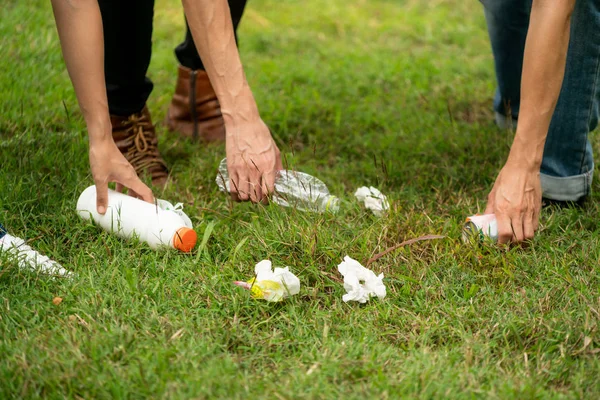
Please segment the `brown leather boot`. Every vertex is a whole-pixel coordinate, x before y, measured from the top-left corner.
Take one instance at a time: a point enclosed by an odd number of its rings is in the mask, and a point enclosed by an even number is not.
[[[112,130],[113,139],[119,149],[134,168],[137,174],[141,177],[143,173],[147,173],[151,177],[153,185],[161,187],[165,185],[168,178],[168,170],[165,162],[160,155],[158,149],[158,141],[149,111],[146,106],[141,112],[125,117],[111,116]]]
[[[185,136],[207,142],[225,141],[225,128],[218,100],[206,72],[202,70],[192,70],[180,65],[178,69],[178,78],[174,95],[167,112],[166,123],[170,131],[176,131]]]

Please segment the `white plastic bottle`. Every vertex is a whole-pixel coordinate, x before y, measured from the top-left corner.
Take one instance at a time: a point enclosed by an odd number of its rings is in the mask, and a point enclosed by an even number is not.
[[[334,213],[338,211],[339,207],[339,199],[335,196],[331,195],[326,185],[320,180],[310,175],[300,172],[288,170],[281,170],[275,181],[275,191],[272,197],[273,202],[282,206],[289,207],[293,207],[303,211],[322,212],[328,211]],[[230,184],[226,159],[223,159],[220,164],[216,182],[222,192],[230,192]]]
[[[157,204],[152,204],[109,189],[108,194],[108,206],[105,215],[98,214],[96,206],[96,186],[90,186],[82,192],[77,204],[77,212],[83,219],[91,219],[107,231],[124,238],[138,237],[140,241],[144,241],[153,248],[157,248],[161,246],[168,246],[184,252],[190,252],[197,242],[197,235],[190,220],[181,209],[180,204],[173,206],[168,202],[163,200],[157,200]]]
[[[29,270],[57,276],[69,276],[72,274],[65,269],[58,263],[41,254],[33,249],[21,238],[10,235],[0,223],[0,253],[4,253],[8,254],[9,259],[15,259],[20,267]]]

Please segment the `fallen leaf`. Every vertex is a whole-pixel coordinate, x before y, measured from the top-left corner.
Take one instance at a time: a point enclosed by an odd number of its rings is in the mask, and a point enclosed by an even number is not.
[[[64,300],[60,297],[54,297],[52,301],[53,304],[57,306]]]
[[[319,367],[320,363],[316,362],[318,363],[315,363],[310,367],[306,373],[306,375],[310,375],[314,372],[315,372],[318,367]]]
[[[365,262],[365,266],[367,266],[384,256],[397,249],[405,246],[411,244],[421,241],[424,241],[438,239],[442,239],[446,237],[442,235],[426,235],[420,237],[404,241],[399,244],[393,246],[382,252],[377,254]]]
[[[177,331],[170,337],[169,341],[175,340],[182,336],[184,332],[184,328],[182,328]]]

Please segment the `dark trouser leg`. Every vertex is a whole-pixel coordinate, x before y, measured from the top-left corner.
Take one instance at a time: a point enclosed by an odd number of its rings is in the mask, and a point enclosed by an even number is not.
[[[600,0],[579,0],[576,4],[571,23],[571,33],[564,80],[561,92],[552,120],[546,141],[541,169],[541,177],[543,196],[552,200],[577,201],[590,193],[594,167],[592,147],[587,135],[598,126],[600,110]]]
[[[598,126],[600,111],[600,0],[582,0],[577,2],[571,21],[571,35],[563,85],[547,136],[541,170],[541,181],[543,196],[549,199],[563,201],[576,201],[588,195],[590,191],[594,165],[591,145],[587,135]],[[487,22],[494,55],[498,85],[494,106],[497,115],[517,117],[519,112],[520,84],[525,40],[528,28],[531,0],[481,0],[485,8]]]
[[[152,82],[145,76],[150,62],[152,46],[152,29],[154,0],[98,0],[103,22],[105,46],[105,73],[109,110],[112,115],[125,116],[140,112],[143,108],[153,88]]]
[[[508,121],[518,118],[520,101],[521,76],[525,44],[528,29],[531,6],[531,0],[482,0],[494,57],[498,87],[494,98],[494,110],[499,117],[506,117]]]
[[[204,70],[204,66],[198,53],[189,28],[186,21],[186,34],[185,39],[175,50],[176,57],[183,66],[193,70]],[[243,12],[245,8],[247,0],[229,0],[229,4],[233,25],[237,41],[237,28],[241,20]]]

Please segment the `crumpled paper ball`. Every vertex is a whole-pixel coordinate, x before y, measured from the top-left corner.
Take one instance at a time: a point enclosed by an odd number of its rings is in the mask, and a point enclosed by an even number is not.
[[[390,206],[386,196],[382,194],[379,190],[373,187],[361,187],[357,189],[354,195],[360,201],[364,203],[366,208],[371,210],[376,216],[381,216],[384,212],[388,210]]]
[[[300,280],[290,271],[288,267],[282,268],[276,267],[273,271],[271,261],[264,260],[255,265],[255,277],[246,282],[240,281],[233,282],[236,285],[242,287],[250,291],[253,298],[266,300],[270,302],[276,302],[281,301],[285,298],[299,293],[300,289]]]
[[[364,267],[357,261],[348,256],[345,256],[343,262],[338,265],[338,271],[344,276],[344,287],[347,292],[343,297],[343,302],[353,301],[357,301],[361,303],[366,303],[370,298],[375,296],[382,300],[386,295],[386,288],[383,282],[384,277],[383,273],[377,276],[374,272]]]

